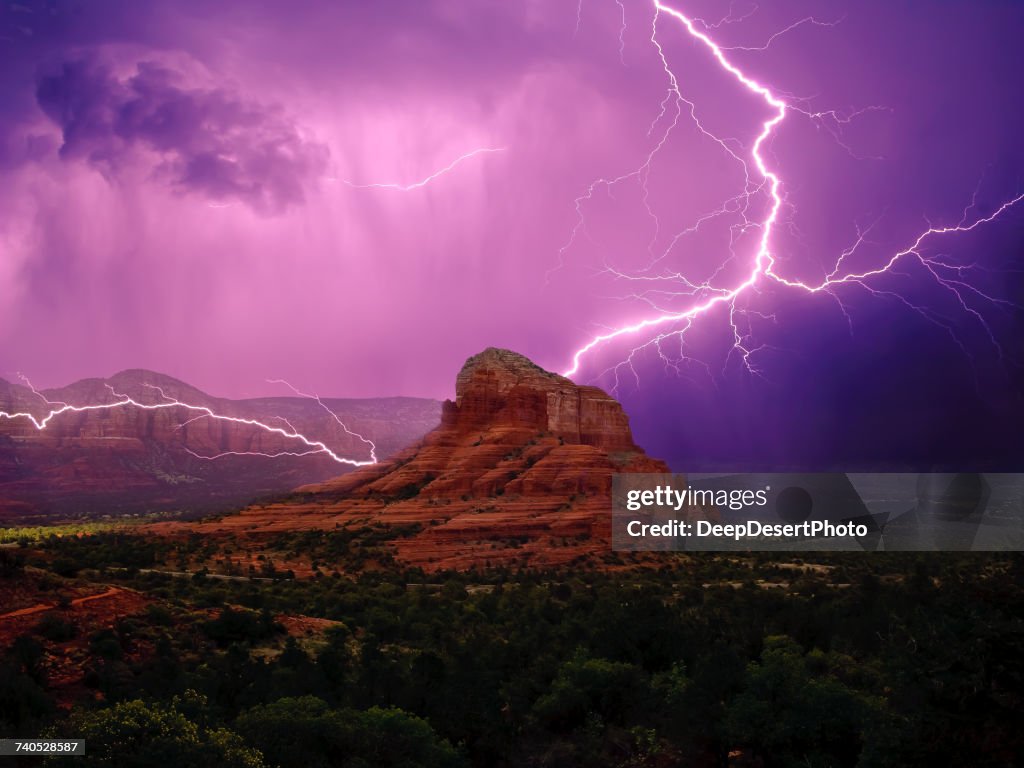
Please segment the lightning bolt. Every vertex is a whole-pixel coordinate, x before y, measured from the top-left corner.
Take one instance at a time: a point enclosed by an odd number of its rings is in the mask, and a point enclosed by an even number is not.
[[[735,9],[736,1],[730,3],[728,14],[716,22],[709,22],[703,18],[693,17],[694,21],[702,24],[705,28],[710,30],[717,29],[723,26],[741,22],[753,16],[760,8],[754,3],[744,12],[737,16]]]
[[[25,420],[41,433],[52,420],[64,414],[111,410],[126,407],[150,411],[181,409],[194,415],[179,427],[198,419],[208,419],[250,426],[302,444],[306,448],[293,452],[285,451],[277,453],[249,452],[226,452],[212,456],[203,456],[185,448],[197,458],[214,459],[229,455],[254,455],[267,457],[325,455],[337,463],[357,467],[375,464],[377,460],[372,447],[370,460],[359,460],[340,455],[323,442],[308,437],[289,426],[288,428],[271,425],[255,419],[218,414],[209,407],[187,403],[168,396],[158,386],[144,385],[158,392],[162,400],[154,403],[141,402],[125,394],[119,393],[107,384],[114,401],[104,403],[84,405],[51,402],[33,388],[33,392],[45,401],[51,409],[41,417],[29,412],[12,412],[0,411],[0,420]],[[346,428],[346,432],[372,445],[369,441]]]
[[[499,147],[495,148],[485,147],[472,150],[458,157],[442,168],[432,173],[419,181],[407,184],[395,183],[358,183],[345,179],[341,179],[342,183],[356,189],[382,189],[407,192],[422,188],[438,178],[447,174],[466,161],[479,155],[506,152],[507,147]]]
[[[821,21],[812,16],[808,16],[800,19],[779,31],[774,33],[761,46],[720,46],[721,50],[726,51],[735,51],[762,52],[768,50],[776,39],[800,27],[808,24],[821,27],[834,27],[841,23],[845,18],[845,16],[831,22]]]
[[[618,39],[619,46],[618,51],[620,63],[625,67],[625,37],[627,26],[625,6],[623,0],[615,0],[620,12],[620,23]]]
[[[272,379],[267,381],[272,384],[281,384],[287,387],[298,396],[313,400],[325,411],[330,415],[333,419],[343,430],[347,434],[359,440],[369,447],[371,463],[376,463],[378,460],[376,454],[376,446],[374,442],[360,434],[349,429],[349,428],[334,411],[325,404],[317,394],[309,394],[302,392],[285,380],[281,379]]]
[[[63,406],[68,404],[61,401],[52,401],[47,398],[37,390],[27,376],[19,372],[16,375],[18,379],[22,381],[27,388],[42,401],[44,405],[50,406],[54,405]]]
[[[765,50],[778,36],[806,23],[833,27],[837,22],[820,22],[808,16],[771,36],[763,46],[753,48],[720,46],[708,34],[714,27],[733,21],[732,15],[713,25],[691,17],[658,0],[653,0],[654,14],[651,39],[668,79],[668,90],[650,130],[671,116],[667,126],[639,168],[615,178],[596,180],[575,202],[577,221],[566,244],[559,251],[558,266],[563,264],[566,251],[585,228],[582,207],[600,186],[612,186],[632,177],[640,181],[647,204],[646,176],[657,154],[676,125],[685,105],[698,128],[744,167],[745,190],[676,235],[662,254],[650,262],[644,273],[666,258],[679,238],[697,231],[703,223],[726,214],[740,214],[742,223],[730,227],[730,258],[708,279],[695,283],[677,272],[664,275],[637,274],[629,275],[607,268],[614,276],[641,283],[666,284],[632,297],[645,300],[656,310],[654,314],[594,336],[574,352],[571,366],[563,373],[570,378],[579,372],[584,358],[598,347],[618,338],[645,335],[645,340],[612,369],[617,386],[619,366],[626,365],[634,375],[633,359],[640,351],[653,346],[666,364],[676,367],[685,359],[683,338],[697,319],[719,306],[727,307],[734,340],[733,349],[740,354],[748,372],[759,373],[751,357],[768,346],[753,346],[749,315],[770,321],[774,318],[737,307],[737,299],[748,293],[757,294],[762,284],[772,283],[813,294],[827,294],[838,303],[847,321],[851,320],[834,289],[844,285],[856,285],[876,295],[894,297],[932,321],[946,328],[966,353],[950,327],[919,306],[894,293],[871,288],[866,282],[881,274],[896,274],[893,268],[900,260],[914,259],[944,289],[952,293],[961,308],[981,323],[1001,356],[1003,351],[981,314],[970,306],[961,290],[1000,304],[1010,304],[986,294],[963,281],[963,273],[978,266],[962,267],[922,253],[924,244],[931,238],[968,232],[991,222],[1024,199],[1024,193],[1005,201],[991,215],[971,218],[974,199],[955,226],[930,226],[879,266],[859,272],[843,270],[844,261],[854,254],[870,230],[858,231],[857,241],[839,255],[834,267],[818,284],[790,278],[778,273],[771,240],[785,203],[779,173],[770,167],[764,156],[764,147],[790,112],[842,125],[874,107],[845,115],[836,111],[813,112],[795,105],[739,68],[726,54],[732,50]],[[707,131],[696,116],[693,104],[682,96],[678,79],[669,66],[657,36],[660,15],[671,18],[709,53],[718,66],[769,108],[772,116],[763,121],[747,158],[741,157],[731,144]],[[750,266],[743,277],[727,287],[713,284],[728,262],[738,258],[733,248],[738,236],[749,230],[760,232],[754,252],[746,257]],[[765,190],[770,202],[763,217],[755,221],[746,217],[753,196]],[[650,296],[689,297],[689,306],[673,311],[661,308]],[[674,338],[680,343],[680,358],[676,361],[663,354],[662,343]],[[739,315],[746,316],[746,328],[741,331]],[[648,213],[654,218],[657,238],[657,219],[648,207]],[[752,180],[751,165],[758,180]]]

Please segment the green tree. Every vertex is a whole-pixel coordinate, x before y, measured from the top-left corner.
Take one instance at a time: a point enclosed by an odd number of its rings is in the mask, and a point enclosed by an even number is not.
[[[189,766],[217,768],[264,768],[265,764],[259,751],[248,746],[236,733],[224,728],[205,727],[191,720],[177,708],[176,704],[151,704],[134,699],[103,710],[76,713],[60,727],[61,735],[85,739],[87,746],[86,755],[73,758],[54,758],[46,764],[74,768],[168,768],[172,766]]]
[[[236,722],[236,729],[261,749],[269,761],[283,768],[326,768],[336,766],[355,768],[447,768],[461,765],[462,761],[454,748],[436,735],[428,723],[399,709],[374,707],[368,710],[332,709],[323,700],[310,696],[295,698],[284,698],[270,704],[254,707],[240,715]]]
[[[603,722],[621,725],[629,718],[636,717],[643,708],[644,681],[642,671],[630,664],[586,657],[579,651],[575,657],[563,664],[548,693],[539,698],[534,707],[535,716],[549,728],[556,731],[570,730],[582,725],[589,715],[596,715]]]
[[[0,666],[0,738],[13,737],[22,737],[36,732],[39,723],[54,712],[55,706],[52,697],[30,676],[10,662],[2,662]]]
[[[750,747],[763,760],[766,767],[836,768],[856,765],[862,749],[865,729],[882,720],[880,701],[851,688],[824,669],[815,674],[812,667],[827,667],[827,661],[820,652],[805,656],[797,643],[787,636],[769,636],[759,661],[749,664],[744,688],[733,701],[727,712],[725,729],[734,746]]]

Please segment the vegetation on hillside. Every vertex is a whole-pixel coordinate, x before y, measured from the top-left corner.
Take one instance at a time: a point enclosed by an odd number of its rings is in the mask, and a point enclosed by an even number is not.
[[[99,534],[89,540],[62,539],[22,552],[0,578],[18,580],[21,567],[61,567],[81,580],[100,556],[125,568],[107,571],[103,582],[143,592],[151,602],[145,612],[121,619],[109,630],[69,641],[70,629],[52,618],[12,641],[0,661],[0,737],[46,734],[88,738],[88,752],[67,765],[376,766],[794,766],[1013,765],[1024,761],[1019,716],[1024,700],[1024,559],[1010,555],[823,554],[797,561],[777,555],[666,557],[664,568],[427,574],[390,567],[348,576],[269,580],[184,578],[137,570],[154,552],[152,542],[121,534]],[[90,667],[70,715],[59,710],[47,675],[47,660],[63,642],[87,643]],[[325,619],[319,631],[288,633],[282,615]],[[321,557],[350,542],[313,537]],[[130,757],[113,755],[126,744]]]

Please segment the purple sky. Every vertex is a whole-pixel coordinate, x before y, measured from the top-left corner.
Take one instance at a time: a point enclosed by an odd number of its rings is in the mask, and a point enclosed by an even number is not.
[[[648,166],[643,165],[672,120],[669,81],[651,37],[654,2],[601,0],[237,3],[98,1],[4,3],[0,24],[0,377],[22,371],[41,387],[141,366],[174,375],[219,396],[284,394],[263,381],[283,376],[304,389],[331,396],[452,395],[454,374],[465,358],[487,346],[508,346],[559,372],[593,335],[693,303],[668,276],[727,286],[743,281],[760,236],[733,212],[673,239],[743,189],[743,168],[684,113]],[[940,461],[965,457],[1005,464],[1020,459],[1022,330],[1024,213],[1016,207],[988,226],[928,243],[927,255],[951,264],[943,286],[919,262],[905,258],[887,275],[813,296],[774,284],[753,286],[733,316],[744,342],[737,351],[725,306],[698,318],[680,346],[676,335],[616,368],[650,333],[603,345],[586,358],[577,380],[618,387],[643,445],[679,461],[801,461],[845,440],[858,448],[825,454],[838,460]],[[1024,110],[1020,103],[1024,4],[967,0],[924,5],[888,2],[731,4],[704,2],[675,3],[723,46],[768,49],[727,51],[729,59],[805,113],[837,112],[841,119],[792,111],[763,152],[782,179],[786,200],[772,243],[778,271],[793,280],[819,283],[862,232],[867,236],[843,267],[862,272],[882,264],[931,224],[950,225],[982,218],[1024,189]],[[678,22],[661,14],[656,39],[703,128],[744,159],[770,110],[726,74]],[[747,218],[764,218],[768,198],[750,197]],[[424,185],[418,182],[482,147],[502,150],[471,156]],[[867,448],[883,431],[885,450]],[[630,283],[622,273],[658,278]]]

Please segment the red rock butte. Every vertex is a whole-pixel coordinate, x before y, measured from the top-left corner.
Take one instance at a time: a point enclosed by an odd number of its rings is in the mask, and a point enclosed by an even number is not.
[[[456,399],[443,403],[441,424],[415,444],[386,461],[320,484],[299,487],[294,496],[277,503],[251,506],[239,514],[197,525],[199,531],[258,537],[275,532],[376,523],[395,526],[418,524],[417,533],[393,540],[399,561],[429,569],[511,565],[556,565],[609,551],[612,475],[621,472],[669,472],[665,463],[650,458],[634,443],[626,414],[617,401],[596,387],[578,386],[568,379],[546,371],[518,353],[490,348],[468,359],[456,379]]]

